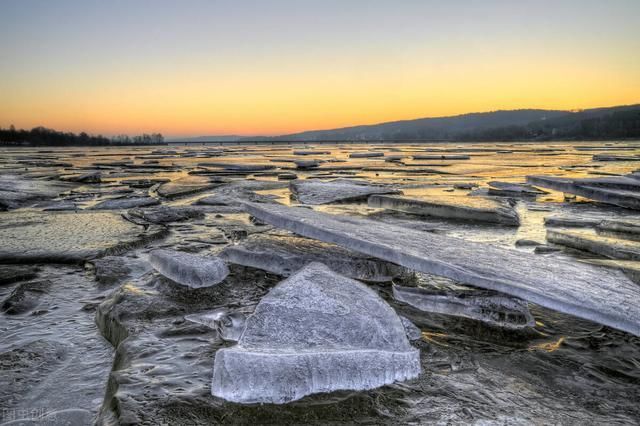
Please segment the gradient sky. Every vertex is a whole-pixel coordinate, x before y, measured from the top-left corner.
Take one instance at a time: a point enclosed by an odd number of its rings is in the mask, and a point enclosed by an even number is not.
[[[387,0],[208,0],[204,1],[120,0],[0,0],[0,125],[30,128],[39,125],[64,130],[109,134],[159,131],[168,136],[228,134],[280,134],[298,131],[467,112],[530,107],[566,109],[640,103],[640,0],[473,1]]]

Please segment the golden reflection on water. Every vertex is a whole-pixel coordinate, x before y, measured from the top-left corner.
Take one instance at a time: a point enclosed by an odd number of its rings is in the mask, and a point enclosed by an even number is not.
[[[444,333],[426,332],[424,331],[420,334],[422,334],[422,339],[427,342],[429,342],[445,347],[449,347],[450,345],[440,342],[434,339],[434,337],[446,338],[449,336],[448,335]]]
[[[541,343],[528,347],[528,351],[540,350],[548,352],[553,352],[559,349],[563,342],[564,342],[565,338],[566,337],[562,336],[557,341],[553,342],[547,342]]]

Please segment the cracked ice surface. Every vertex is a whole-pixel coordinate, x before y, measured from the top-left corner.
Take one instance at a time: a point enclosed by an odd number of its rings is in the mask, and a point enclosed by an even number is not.
[[[244,203],[247,212],[262,221],[306,237],[337,244],[349,249],[370,255],[422,272],[443,276],[465,284],[497,291],[535,303],[548,308],[610,326],[640,336],[640,307],[635,301],[640,300],[640,288],[620,272],[582,264],[574,261],[539,257],[531,254],[441,235],[413,230],[372,220],[321,213],[303,208],[293,208],[275,204]]]
[[[373,291],[362,283],[339,275],[320,263],[312,263],[276,286],[258,304],[253,315],[247,319],[246,328],[235,347],[219,349],[215,357],[212,385],[212,394],[230,401],[242,403],[272,403],[281,404],[299,399],[309,394],[339,390],[365,390],[416,377],[420,374],[419,351],[409,344],[403,323],[394,310]]]

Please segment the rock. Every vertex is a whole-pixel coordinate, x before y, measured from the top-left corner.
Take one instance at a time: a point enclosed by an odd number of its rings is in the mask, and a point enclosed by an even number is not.
[[[34,309],[38,306],[39,300],[43,293],[47,292],[52,284],[48,281],[33,281],[35,282],[30,282],[19,284],[3,302],[0,308],[4,313],[13,315],[25,313]]]
[[[197,208],[187,207],[178,207],[161,206],[148,209],[133,209],[126,212],[131,216],[149,222],[157,224],[186,221],[192,219],[203,219],[205,216],[203,212]]]
[[[561,259],[537,257],[526,252],[498,247],[427,232],[415,231],[409,232],[403,227],[355,217],[346,217],[322,213],[303,208],[295,208],[272,204],[245,203],[245,211],[263,222],[286,229],[299,235],[331,243],[401,265],[417,271],[443,276],[458,282],[507,294],[548,308],[610,326],[640,336],[640,305],[634,302],[640,298],[640,288],[621,273]]]
[[[157,205],[161,203],[157,199],[150,197],[144,196],[142,197],[127,197],[107,199],[90,207],[91,210],[116,210],[127,209]]]
[[[304,204],[317,205],[339,202],[366,200],[369,195],[376,194],[394,194],[401,193],[397,189],[375,185],[371,185],[357,181],[341,179],[326,182],[311,180],[297,180],[290,183],[290,189],[292,193],[298,201]]]
[[[189,177],[182,178],[177,180],[164,183],[159,186],[157,190],[158,195],[165,198],[176,198],[201,192],[214,188],[220,184],[211,183],[208,179],[200,177],[189,176]]]
[[[467,155],[438,155],[428,154],[426,155],[421,154],[417,155],[413,155],[412,158],[415,160],[469,160],[471,156]]]
[[[193,288],[209,287],[220,283],[227,277],[229,271],[224,261],[216,257],[206,257],[170,250],[153,250],[149,256],[149,260],[152,266],[161,274],[179,284]]]
[[[543,176],[527,176],[527,181],[534,185],[580,196],[604,203],[611,204],[632,209],[640,209],[640,193],[633,191],[617,189],[610,189],[606,187],[596,186],[604,180],[609,181],[612,179],[620,181],[621,178],[612,178],[577,179],[575,180],[571,179]],[[627,177],[627,181],[634,180]],[[611,184],[608,186],[615,186],[615,184]],[[640,180],[636,183],[640,184]]]
[[[360,254],[335,245],[293,236],[275,236],[260,234],[255,234],[235,245],[226,247],[220,255],[224,259],[229,262],[260,269],[282,276],[289,276],[313,261],[321,262],[337,273],[351,278],[374,282],[384,282],[389,281],[406,273],[406,269],[394,264]]]
[[[519,329],[535,327],[535,321],[528,308],[527,302],[515,298],[491,295],[484,296],[452,295],[434,294],[418,287],[405,287],[393,285],[393,294],[395,299],[408,304],[422,311],[468,318],[479,321],[495,327],[510,329]]]
[[[615,259],[630,260],[640,260],[640,243],[632,241],[606,237],[605,236],[576,231],[555,231],[549,230],[547,233],[547,241],[580,250],[587,251],[598,255]]]
[[[383,208],[412,214],[478,222],[496,223],[509,226],[519,226],[520,220],[516,211],[508,204],[495,200],[471,197],[446,196],[417,199],[399,196],[374,195],[368,198],[369,207]]]
[[[214,310],[185,316],[185,320],[204,325],[217,331],[219,336],[226,341],[237,342],[245,329],[246,323],[246,316],[240,312],[230,312],[224,308],[220,308]]]
[[[110,212],[85,211],[76,213],[64,212],[17,212],[3,213],[2,224],[0,228],[0,263],[76,263],[109,254],[116,254],[129,250],[166,235],[166,229],[154,225],[147,228],[131,223],[118,214]]]
[[[367,158],[382,157],[384,156],[384,152],[354,152],[349,155],[349,158]]]
[[[0,211],[3,210],[13,209],[24,206],[35,201],[50,199],[58,196],[62,193],[75,187],[76,184],[52,181],[26,179],[20,175],[6,174],[0,176]]]
[[[263,298],[247,321],[245,330],[236,346],[218,350],[215,357],[211,391],[214,396],[238,403],[270,403],[281,404],[297,400],[310,394],[343,390],[365,390],[416,377],[420,374],[419,351],[409,345],[402,322],[393,309],[372,290],[360,283],[335,273],[320,263],[312,263],[276,286]]]

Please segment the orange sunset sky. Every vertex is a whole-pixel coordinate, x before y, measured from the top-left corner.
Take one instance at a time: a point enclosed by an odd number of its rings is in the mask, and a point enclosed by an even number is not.
[[[107,134],[161,132],[166,136],[217,135],[271,135],[405,119],[501,109],[533,108],[570,109],[640,103],[640,2],[633,0],[591,1],[350,1],[97,1],[8,1],[0,2],[0,126],[33,127],[39,125],[64,130]]]

